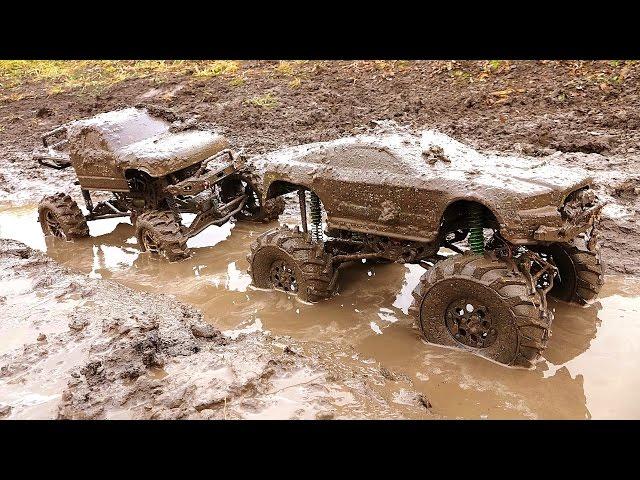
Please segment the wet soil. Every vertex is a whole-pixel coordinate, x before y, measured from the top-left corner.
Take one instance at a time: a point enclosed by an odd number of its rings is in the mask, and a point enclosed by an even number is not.
[[[200,311],[167,295],[133,290],[115,282],[94,279],[68,270],[41,253],[19,242],[0,239],[0,283],[4,294],[0,299],[0,415],[10,419],[56,418],[61,419],[165,419],[308,418],[360,417],[365,412],[384,417],[427,414],[418,394],[413,389],[403,409],[391,408],[386,400],[371,401],[367,392],[385,385],[381,372],[366,373],[361,369],[347,367],[342,371],[357,387],[348,389],[328,367],[327,355],[285,336],[275,336],[252,325],[221,331],[205,321]]]
[[[628,275],[608,275],[599,301],[586,308],[551,301],[555,314],[552,333],[543,361],[533,370],[510,369],[463,352],[424,344],[407,313],[412,291],[425,269],[414,265],[357,264],[342,271],[337,296],[312,306],[282,292],[251,289],[245,256],[254,237],[272,226],[242,222],[209,228],[188,242],[194,253],[187,261],[169,264],[140,253],[128,221],[110,220],[90,222],[91,238],[70,243],[40,236],[34,204],[0,211],[0,237],[13,237],[41,250],[58,263],[89,278],[82,281],[103,289],[117,288],[117,295],[105,294],[103,305],[112,305],[117,313],[121,291],[131,292],[121,298],[123,305],[140,304],[140,309],[148,309],[147,297],[155,306],[153,312],[175,310],[174,301],[167,303],[168,295],[199,309],[203,321],[222,330],[229,344],[211,346],[211,351],[224,356],[226,362],[247,362],[233,357],[248,346],[233,339],[238,332],[262,336],[251,346],[270,358],[285,353],[297,361],[279,374],[291,383],[298,383],[299,370],[307,373],[302,381],[315,378],[319,398],[307,391],[288,399],[298,406],[288,410],[273,400],[274,405],[250,389],[230,402],[238,418],[278,417],[325,418],[640,418],[638,406],[640,331],[640,280]],[[186,368],[190,379],[207,378],[212,360],[198,352],[185,359],[164,354],[168,366],[140,368],[162,385],[188,386]],[[150,413],[134,406],[150,397],[146,387],[139,387],[132,400],[109,412],[138,417]],[[37,346],[37,330],[13,334],[13,355],[28,364],[32,361],[16,346],[23,342]],[[92,353],[105,355],[104,342],[115,342],[112,335],[100,331],[92,340]],[[195,419],[192,396],[177,412],[161,406],[158,416],[186,414]],[[99,395],[119,398],[129,392],[123,384],[112,382]],[[34,287],[50,306],[59,287]],[[14,274],[35,286],[39,277],[23,267]],[[295,222],[293,203],[280,220]],[[91,412],[90,404],[72,404],[75,412]],[[220,419],[222,405],[215,405],[207,415]],[[249,412],[241,406],[256,402],[266,407]],[[73,391],[76,398],[88,388],[81,372],[82,388]],[[62,329],[72,321],[63,313]],[[65,381],[79,381],[61,373]],[[24,319],[14,308],[10,314]],[[56,324],[45,318],[41,325]],[[86,357],[80,368],[92,362]],[[30,326],[31,316],[22,323]],[[103,296],[94,294],[93,301]]]
[[[33,79],[20,86],[21,95],[0,100],[0,238],[12,238],[44,252],[63,268],[39,253],[8,241],[0,244],[0,332],[0,418],[273,418],[638,418],[638,361],[640,318],[640,230],[637,226],[640,209],[640,64],[624,62],[503,62],[494,68],[484,62],[307,62],[296,67],[297,88],[289,75],[278,73],[277,62],[242,62],[237,85],[224,76],[203,78],[180,74],[168,79],[140,78],[118,83],[97,95],[79,91],[49,95],[46,82]],[[508,369],[464,353],[423,344],[407,315],[411,292],[423,270],[418,266],[361,264],[342,271],[338,296],[312,307],[280,292],[251,290],[244,257],[253,238],[270,226],[240,223],[210,228],[188,242],[195,254],[187,261],[169,265],[139,253],[130,224],[107,221],[90,222],[92,238],[73,243],[45,241],[36,222],[35,205],[42,195],[62,190],[80,199],[72,170],[42,169],[30,159],[41,134],[59,124],[142,101],[170,108],[224,134],[235,148],[254,155],[282,147],[378,130],[390,121],[411,129],[435,128],[482,150],[544,158],[551,164],[589,169],[599,183],[599,194],[609,202],[601,224],[607,280],[598,302],[586,309],[553,302],[556,315],[544,360],[532,371]],[[276,100],[269,108],[249,100],[267,94]]]

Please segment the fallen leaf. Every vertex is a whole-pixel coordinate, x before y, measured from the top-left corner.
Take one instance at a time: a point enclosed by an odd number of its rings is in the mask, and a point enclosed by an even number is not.
[[[493,92],[491,92],[491,95],[498,96],[507,96],[514,92],[514,90],[510,88],[504,90]]]

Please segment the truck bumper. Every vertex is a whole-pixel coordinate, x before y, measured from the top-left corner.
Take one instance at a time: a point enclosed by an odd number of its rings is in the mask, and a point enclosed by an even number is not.
[[[599,203],[584,211],[574,219],[566,220],[563,225],[558,227],[542,226],[537,229],[534,233],[534,240],[544,242],[569,242],[581,233],[594,230],[600,218],[601,211],[605,204]]]

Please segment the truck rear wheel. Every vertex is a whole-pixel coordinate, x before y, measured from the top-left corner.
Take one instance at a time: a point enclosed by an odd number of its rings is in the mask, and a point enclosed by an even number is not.
[[[559,275],[554,281],[554,285],[549,294],[560,300],[581,305],[585,305],[596,298],[604,282],[603,269],[598,253],[591,252],[585,247],[583,239],[576,239],[573,243],[552,245],[548,251],[559,271]]]
[[[38,208],[38,215],[42,230],[45,236],[52,236],[68,240],[85,237],[89,237],[89,229],[85,218],[77,204],[68,194],[58,193],[43,198],[40,202]]]
[[[251,246],[251,252],[247,258],[250,266],[248,271],[252,278],[254,286],[261,288],[282,290],[291,293],[297,294],[301,300],[315,302],[330,297],[335,287],[335,273],[330,255],[325,252],[322,244],[312,242],[310,235],[302,233],[284,226],[266,232],[257,238]]]
[[[188,257],[188,250],[186,245],[187,237],[182,233],[180,225],[172,212],[151,210],[143,213],[137,217],[136,226],[136,237],[142,251],[146,251],[153,255],[164,256],[170,261],[176,261]]]
[[[541,300],[538,292],[531,294],[526,278],[519,272],[515,272],[504,262],[472,254],[454,255],[438,263],[423,275],[413,294],[414,300],[409,312],[415,318],[424,337],[429,343],[461,348],[478,355],[506,365],[531,368],[540,357],[547,343],[552,316],[551,312],[542,312],[539,307]]]

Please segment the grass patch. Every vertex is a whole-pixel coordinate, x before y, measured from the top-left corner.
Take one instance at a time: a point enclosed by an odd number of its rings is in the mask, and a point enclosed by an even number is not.
[[[288,83],[291,88],[299,88],[301,84],[301,80],[299,77],[296,77]]]
[[[457,69],[452,72],[452,76],[456,78],[457,79],[473,81],[473,77],[471,73],[463,70],[461,69]]]
[[[235,73],[239,67],[238,62],[234,61],[218,60],[220,61],[206,62],[202,67],[196,64],[195,69],[194,76],[199,77],[216,77],[222,75]]]
[[[301,71],[303,66],[310,62],[306,60],[295,60],[293,61],[279,61],[277,66],[274,67],[275,73],[281,76],[289,77],[296,76],[302,76],[303,72]]]
[[[281,75],[288,76],[293,76],[294,74],[294,63],[290,61],[279,61],[278,65],[275,67],[275,71]]]
[[[250,104],[259,107],[267,109],[272,108],[278,105],[277,99],[270,93],[265,94],[260,96],[253,97],[246,102]]]
[[[130,79],[149,78],[155,83],[161,83],[166,78],[177,75],[191,75],[204,78],[234,73],[239,69],[239,62],[231,61],[166,61],[162,60],[124,61],[106,61],[36,60],[0,60],[0,86],[4,89],[12,89],[31,83],[46,82],[47,90],[52,94],[70,91],[78,91],[90,93],[97,93],[111,86]]]
[[[487,64],[487,69],[490,71],[494,71],[499,69],[502,63],[502,61],[500,60],[490,60]]]
[[[235,77],[229,81],[229,85],[235,87],[243,85],[245,83],[245,79],[241,76],[237,76]]]
[[[384,71],[392,69],[392,65],[391,62],[377,60],[375,61],[374,62],[374,66],[377,70],[381,70]]]

